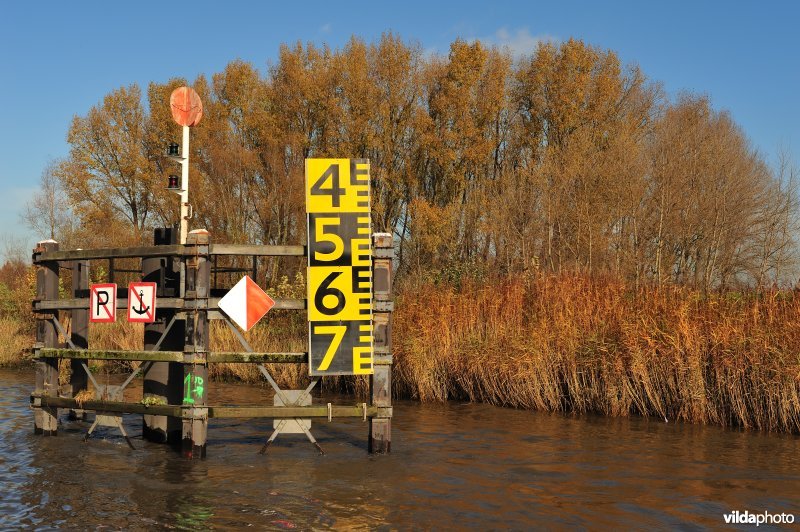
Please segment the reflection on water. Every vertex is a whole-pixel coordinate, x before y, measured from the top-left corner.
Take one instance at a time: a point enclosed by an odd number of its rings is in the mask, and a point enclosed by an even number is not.
[[[34,373],[0,372],[0,529],[17,526],[83,528],[105,525],[129,529],[168,527],[188,530],[254,526],[273,528],[422,528],[463,527],[490,528],[650,526],[723,525],[723,514],[735,510],[795,514],[800,521],[800,449],[797,436],[749,433],[644,419],[574,418],[471,404],[422,405],[403,401],[394,408],[392,455],[370,457],[366,452],[367,425],[359,420],[331,423],[314,421],[312,430],[327,454],[320,457],[302,435],[280,435],[265,457],[256,453],[272,429],[270,420],[211,420],[207,461],[185,462],[165,446],[141,441],[140,416],[124,416],[126,426],[138,450],[130,450],[116,430],[98,428],[96,438],[85,444],[80,442],[88,424],[63,420],[57,439],[32,435],[32,416],[27,404]],[[272,404],[265,388],[215,383],[211,389],[211,403]]]

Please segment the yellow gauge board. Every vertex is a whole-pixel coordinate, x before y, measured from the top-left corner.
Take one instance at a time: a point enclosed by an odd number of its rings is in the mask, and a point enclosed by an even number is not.
[[[311,376],[373,374],[372,301],[372,244],[370,202],[370,165],[367,159],[306,159],[305,164],[307,218],[308,224],[308,259],[307,282],[309,333],[309,367]]]

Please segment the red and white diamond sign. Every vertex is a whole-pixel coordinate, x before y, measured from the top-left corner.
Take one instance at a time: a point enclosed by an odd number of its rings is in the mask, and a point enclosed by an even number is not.
[[[232,320],[241,328],[247,331],[255,325],[275,304],[274,300],[261,289],[249,276],[245,276],[219,301],[218,306]]]

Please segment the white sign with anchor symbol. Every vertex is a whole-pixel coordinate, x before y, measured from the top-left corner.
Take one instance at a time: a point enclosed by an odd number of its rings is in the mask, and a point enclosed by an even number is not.
[[[156,296],[156,283],[152,282],[137,282],[129,284],[128,303],[128,322],[151,323],[155,321]]]

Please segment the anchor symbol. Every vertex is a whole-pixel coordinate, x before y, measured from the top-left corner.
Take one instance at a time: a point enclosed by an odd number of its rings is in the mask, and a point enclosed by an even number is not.
[[[143,300],[144,295],[143,290],[140,290],[139,295],[140,306],[139,309],[136,308],[132,306],[132,310],[136,313],[140,315],[148,313],[150,309],[150,306],[148,306],[144,307]]]

